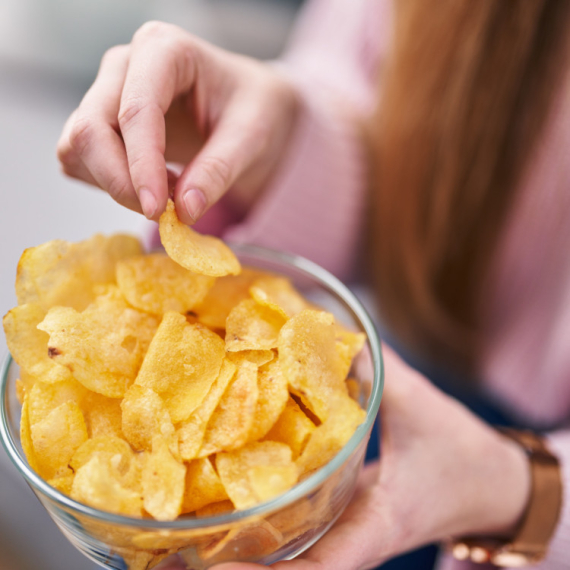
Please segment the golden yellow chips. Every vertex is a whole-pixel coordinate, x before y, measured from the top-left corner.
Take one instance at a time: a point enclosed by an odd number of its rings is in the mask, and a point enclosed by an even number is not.
[[[276,352],[272,350],[243,350],[245,351],[233,352],[227,352],[226,357],[237,365],[239,366],[245,360],[249,361],[260,367],[272,361],[276,356]]]
[[[112,464],[112,460],[107,456],[100,454],[94,454],[88,462],[78,469],[72,484],[71,497],[76,500],[102,510],[138,517],[142,516],[142,501],[140,493],[124,487],[121,483],[119,474]]]
[[[20,428],[20,439],[23,451],[31,468],[40,474],[40,470],[33,445],[31,433],[31,427],[29,419],[29,396],[25,395],[21,411]]]
[[[197,457],[201,449],[207,425],[211,417],[227,387],[234,376],[236,371],[236,365],[227,359],[224,360],[218,377],[200,406],[193,412],[189,418],[180,424],[178,429],[179,447],[180,454],[183,459],[187,461]]]
[[[38,303],[28,303],[14,308],[5,315],[3,322],[8,347],[14,359],[27,374],[46,382],[56,382],[72,378],[69,370],[50,359],[48,355],[48,343],[49,337],[45,332],[38,330],[37,325],[44,320],[46,312]]]
[[[96,454],[105,456],[109,458],[110,462],[120,475],[124,475],[128,472],[134,459],[134,454],[128,443],[122,439],[112,436],[98,436],[87,440],[77,449],[70,461],[70,467],[76,472],[92,458]]]
[[[259,368],[258,373],[258,398],[252,426],[249,436],[249,441],[256,441],[264,437],[267,433],[274,425],[284,409],[289,395],[287,385],[287,381],[281,370],[278,360],[273,360]]]
[[[28,394],[29,417],[31,425],[35,424],[47,417],[52,410],[69,401],[76,403],[83,410],[83,403],[90,393],[78,382],[72,378],[55,384],[38,381],[33,385]]]
[[[319,468],[328,462],[337,454],[353,435],[355,430],[365,419],[365,413],[354,400],[347,395],[337,392],[330,397],[327,419],[313,431],[303,451],[297,461],[297,465],[303,473]]]
[[[145,510],[157,520],[173,520],[180,514],[184,493],[186,467],[171,455],[166,439],[159,435],[154,435],[152,443],[152,452],[147,454],[142,473],[143,500]]]
[[[106,397],[91,391],[87,391],[87,395],[81,405],[84,415],[89,437],[108,436],[114,436],[124,438],[122,430],[122,423],[121,400]]]
[[[87,388],[108,397],[120,398],[134,381],[142,362],[145,353],[158,324],[155,317],[129,308],[116,288],[100,296],[81,313],[69,307],[52,307],[46,317],[37,327],[50,335],[48,350],[50,357],[57,363],[67,367],[74,377]]]
[[[217,454],[216,464],[220,478],[232,502],[237,509],[243,509],[248,508],[260,502],[258,493],[267,493],[266,486],[262,490],[256,485],[259,481],[257,468],[266,467],[283,468],[283,474],[295,468],[292,458],[290,449],[287,445],[276,442],[265,441],[265,442],[250,443],[235,451]],[[282,476],[287,478],[291,474]],[[249,474],[253,473],[251,480]]]
[[[301,409],[295,400],[289,395],[285,408],[269,432],[266,434],[265,439],[284,443],[291,448],[294,460],[300,455],[313,431],[315,430],[315,425],[306,415]]]
[[[250,486],[259,503],[267,501],[281,494],[293,486],[297,482],[298,476],[298,468],[293,462],[285,465],[256,465],[248,470],[248,477]]]
[[[147,387],[157,393],[164,401],[174,423],[186,420],[201,403],[219,374],[225,352],[223,341],[214,333],[201,325],[189,324],[182,314],[171,312],[165,314],[148,350],[135,383]]]
[[[218,329],[224,329],[227,317],[233,308],[241,301],[250,298],[249,289],[252,283],[263,274],[259,271],[246,267],[244,267],[239,275],[231,275],[219,278],[215,282],[203,301],[191,311],[196,314],[200,322],[211,328]]]
[[[287,320],[280,313],[271,308],[259,304],[253,300],[244,300],[232,309],[226,320],[226,350],[233,352],[245,350],[269,350],[277,347],[279,332]]]
[[[185,314],[202,301],[214,282],[214,278],[193,273],[177,264],[164,254],[157,253],[148,255],[141,255],[124,260],[117,263],[117,283],[122,293],[129,303],[135,308],[159,315],[169,311],[174,311]]]
[[[182,508],[182,513],[187,513],[195,511],[204,507],[210,504],[226,500],[228,496],[211,462],[208,458],[193,460],[188,464],[186,474],[185,493]]]
[[[183,267],[198,274],[216,277],[240,273],[241,267],[233,252],[220,240],[214,237],[199,234],[178,220],[173,201],[169,200],[165,211],[160,218],[159,228],[161,241],[170,258]]]
[[[329,397],[337,391],[346,393],[345,379],[346,375],[346,361],[338,351],[335,335],[336,331],[333,316],[328,313],[312,310],[304,310],[292,318],[282,327],[279,337],[279,359],[281,368],[291,387],[300,397],[305,405],[322,421],[327,418]]]
[[[269,307],[282,313],[283,317],[291,317],[306,309],[310,308],[310,304],[296,291],[289,280],[283,277],[271,276],[264,276],[254,282],[250,288],[250,292],[252,296],[258,303]]]
[[[70,470],[69,464],[76,451],[87,439],[87,432],[83,416],[79,407],[75,402],[69,401],[51,411],[45,419],[31,425],[31,439],[40,474],[47,479],[68,474]]]
[[[254,415],[258,398],[257,375],[257,365],[245,360],[238,368],[234,377],[213,413],[207,426],[202,446],[199,453],[199,457],[204,457],[222,450],[235,449],[243,445],[248,439],[253,425]]]
[[[174,456],[178,455],[178,439],[168,411],[164,402],[154,391],[144,386],[136,384],[130,387],[120,405],[122,410],[122,431],[126,439],[135,450],[142,450],[151,451],[153,437],[161,434],[167,441],[170,449]]]
[[[25,252],[18,267],[17,288],[20,305],[5,315],[4,326],[10,349],[21,368],[17,389],[22,403],[21,442],[30,466],[57,490],[93,507],[129,516],[173,520],[180,515],[211,516],[256,505],[284,493],[302,477],[328,462],[346,443],[366,415],[347,394],[359,385],[346,377],[366,338],[335,322],[331,314],[319,310],[302,297],[287,278],[249,268],[242,270],[231,252],[221,242],[196,234],[178,221],[171,202],[160,223],[161,236],[172,259],[162,254],[142,255],[137,241],[127,236],[95,237],[77,244],[55,241]],[[238,527],[221,526],[205,535],[200,528],[176,539],[161,532],[112,536],[115,551],[134,569],[151,565],[191,543],[195,549],[191,555],[211,564],[232,559],[235,549],[257,555],[272,551],[324,518],[321,511],[297,523],[281,519],[277,528],[264,519]]]
[[[106,238],[98,234],[87,240],[74,244],[59,240],[50,241],[40,246],[26,250],[19,261],[16,282],[16,292],[19,304],[38,303],[46,310],[56,305],[70,307],[81,311],[95,299],[94,285],[114,282],[116,261],[141,253],[141,245],[135,237],[119,234]]]

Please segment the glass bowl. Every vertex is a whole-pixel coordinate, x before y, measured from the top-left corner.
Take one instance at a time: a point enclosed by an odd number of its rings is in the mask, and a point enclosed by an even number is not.
[[[19,369],[9,356],[4,361],[1,373],[0,412],[0,436],[9,456],[62,532],[78,550],[101,566],[118,570],[149,570],[168,557],[176,557],[179,566],[194,570],[204,570],[223,561],[247,561],[267,564],[296,557],[317,541],[332,525],[350,501],[363,460],[368,439],[379,408],[383,384],[383,368],[379,341],[372,321],[356,297],[338,280],[328,272],[306,259],[253,246],[234,246],[234,250],[243,264],[287,276],[306,298],[332,313],[337,320],[352,330],[365,333],[367,341],[361,353],[355,358],[350,374],[357,382],[359,403],[367,410],[366,418],[342,450],[327,464],[278,497],[246,510],[228,512],[217,516],[198,518],[190,516],[167,522],[129,517],[105,512],[77,502],[50,486],[30,468],[20,445],[19,432],[20,408],[16,395],[15,383]]]

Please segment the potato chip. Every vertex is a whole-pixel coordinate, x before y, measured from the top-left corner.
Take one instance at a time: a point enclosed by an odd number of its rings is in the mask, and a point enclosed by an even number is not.
[[[283,509],[275,512],[268,517],[267,521],[275,528],[283,534],[285,543],[315,526],[315,507],[312,500],[306,497],[303,497],[294,503],[287,506]],[[316,494],[320,494],[320,489]],[[313,493],[311,498],[315,496]]]
[[[281,313],[284,317],[288,318],[293,316],[305,309],[311,308],[311,306],[294,288],[289,279],[283,277],[273,276],[264,276],[254,282],[250,288],[250,294],[259,304],[267,306]]]
[[[315,429],[315,425],[304,413],[294,399],[289,396],[284,409],[280,416],[269,432],[265,436],[266,440],[281,442],[287,444],[291,449],[295,460],[302,452],[310,436]]]
[[[186,461],[196,458],[202,445],[207,425],[222,396],[233,377],[236,371],[236,365],[227,359],[224,360],[218,377],[200,406],[194,411],[188,419],[180,424],[177,432],[179,440],[179,449],[181,457]]]
[[[181,513],[187,513],[192,512],[204,507],[209,504],[227,500],[228,496],[222,483],[211,462],[208,458],[202,458],[190,462],[187,466],[184,498]]]
[[[357,402],[360,402],[361,392],[361,386],[359,382],[354,378],[347,378],[346,382],[348,393],[351,398]]]
[[[345,359],[338,353],[336,341],[334,319],[330,313],[312,310],[305,310],[289,320],[282,328],[279,335],[279,362],[292,390],[301,397],[304,404],[321,420],[325,420],[328,412],[328,402],[332,394],[337,391],[346,393],[345,377],[347,372]]]
[[[121,261],[117,265],[117,283],[122,293],[130,304],[135,308],[159,315],[169,311],[186,313],[203,300],[207,293],[214,283],[214,278],[193,273],[177,264],[164,254],[157,253],[134,257]]]
[[[20,369],[20,379],[25,388],[26,391],[29,391],[37,381],[38,379],[29,373],[22,369]]]
[[[203,326],[188,324],[184,316],[177,313],[171,312],[165,314],[148,350],[137,378],[136,384],[148,387],[157,393],[164,401],[173,422],[177,423],[187,419],[190,415],[201,403],[219,374],[225,352],[223,341],[214,333]]]
[[[260,502],[251,484],[249,473],[253,468],[263,466],[283,467],[287,469],[293,465],[291,451],[287,445],[275,442],[266,441],[250,443],[235,451],[218,453],[216,457],[216,466],[221,480],[231,500],[237,509],[244,509],[254,506]]]
[[[239,366],[242,362],[246,360],[253,363],[257,366],[260,367],[274,360],[276,355],[276,353],[272,350],[243,350],[245,351],[233,352],[227,352],[226,357],[237,365]]]
[[[255,496],[259,502],[265,502],[283,493],[293,486],[294,486],[298,479],[298,467],[293,463],[286,465],[256,465],[247,471],[250,486]]]
[[[48,484],[56,489],[60,492],[64,494],[70,496],[75,475],[74,473],[73,473],[61,476],[48,480]]]
[[[72,378],[69,380],[63,381],[56,384],[49,384],[39,381],[34,384],[29,393],[29,410],[30,424],[33,425],[44,419],[56,408],[69,401],[76,403],[83,410],[83,404],[89,392],[78,382]]]
[[[48,347],[49,335],[36,327],[45,318],[46,312],[39,304],[29,303],[14,308],[5,315],[3,322],[7,345],[15,361],[29,374],[46,382],[56,382],[72,378],[69,370],[49,358],[48,353]]]
[[[273,552],[282,544],[283,538],[281,533],[265,520],[260,520],[255,522],[232,528],[225,536],[208,544],[202,544],[197,547],[198,555],[210,565],[237,560],[254,560]]]
[[[87,439],[87,431],[82,413],[78,405],[72,401],[68,401],[51,411],[48,416],[39,422],[31,425],[31,433],[33,445],[41,476],[49,480],[55,477],[69,474],[68,464],[76,451]]]
[[[135,548],[126,548],[115,548],[116,552],[123,560],[128,570],[150,570],[159,564],[163,560],[171,554],[168,552],[162,553],[154,552],[158,549],[153,549],[153,552],[142,551]]]
[[[26,391],[26,388],[24,383],[19,377],[15,382],[16,396],[20,405],[23,405],[24,400]]]
[[[160,216],[159,227],[161,241],[169,257],[183,267],[198,274],[219,277],[231,274],[239,274],[241,270],[241,265],[231,250],[220,240],[212,236],[201,235],[178,220],[173,201],[169,200],[165,212]]]
[[[117,471],[120,476],[126,475],[129,470],[134,459],[134,453],[127,442],[117,437],[111,436],[100,436],[86,440],[78,449],[71,459],[70,464],[71,468],[76,472],[84,465],[96,454],[103,455],[109,458],[111,464]]]
[[[366,340],[366,336],[362,333],[353,333],[337,323],[335,323],[336,329],[336,348],[344,363],[344,376],[346,377],[350,370],[354,357],[358,355],[362,349]]]
[[[344,446],[352,436],[359,425],[364,421],[366,414],[355,401],[345,394],[338,392],[331,397],[327,419],[313,431],[301,455],[297,460],[297,464],[303,473],[317,469],[329,462]]]
[[[223,501],[212,503],[206,506],[196,510],[195,515],[200,518],[211,517],[215,517],[228,512],[234,510],[234,506],[232,502],[228,499]]]
[[[217,279],[203,301],[191,311],[196,314],[200,322],[211,328],[224,329],[226,325],[226,319],[233,307],[243,300],[250,298],[249,289],[252,283],[263,275],[261,272],[247,267],[244,267],[239,275],[222,277]]]
[[[114,436],[124,438],[122,430],[122,421],[121,400],[103,396],[94,392],[88,391],[82,406],[89,437],[108,436]]]
[[[142,450],[151,451],[153,435],[161,435],[167,440],[170,451],[176,458],[178,454],[178,439],[168,411],[162,399],[153,391],[149,388],[136,384],[130,387],[120,405],[122,410],[122,431],[129,442],[135,450]]]
[[[94,299],[93,285],[104,283],[113,283],[115,279],[115,265],[118,260],[140,254],[141,246],[137,239],[131,236],[118,234],[107,238],[98,234],[89,239],[75,244],[59,240],[51,241],[39,246],[25,250],[19,262],[16,281],[16,294],[20,305],[27,303],[39,303],[46,311],[54,306],[67,306],[82,312]]]
[[[204,437],[203,443],[198,456],[203,457],[222,450],[229,450],[238,448],[247,442],[253,425],[254,415],[258,398],[258,370],[254,363],[244,361],[237,370],[236,374],[220,400],[208,423]]]
[[[31,426],[29,418],[29,396],[25,395],[21,411],[20,426],[20,441],[28,463],[32,469],[38,473],[40,471],[33,444],[31,433]]]
[[[47,332],[50,336],[48,347],[51,358],[68,368],[76,379],[89,389],[108,397],[117,398],[122,397],[128,388],[134,381],[141,365],[145,353],[158,324],[156,318],[128,307],[125,301],[116,288],[109,288],[105,295],[100,296],[84,311],[80,313],[69,307],[53,307],[38,328]]]
[[[73,499],[99,509],[128,516],[142,516],[142,498],[140,494],[123,486],[120,481],[120,476],[109,457],[99,454],[94,454],[89,461],[77,470],[73,483],[71,493]]]
[[[152,453],[146,453],[142,474],[143,500],[145,510],[156,519],[161,521],[174,520],[180,513],[184,494],[186,467],[172,456],[168,448],[168,442],[161,435],[153,436]]]
[[[286,378],[282,373],[279,365],[278,360],[274,360],[258,369],[258,398],[251,431],[249,435],[249,441],[255,441],[265,436],[275,423],[283,411],[289,397]]]
[[[251,298],[241,302],[229,313],[226,323],[226,350],[234,352],[245,350],[269,350],[277,347],[279,331],[287,320],[279,312],[259,304]]]

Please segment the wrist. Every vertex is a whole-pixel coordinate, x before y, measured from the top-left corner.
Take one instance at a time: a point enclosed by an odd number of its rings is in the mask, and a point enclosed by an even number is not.
[[[502,536],[473,536],[456,539],[450,543],[452,553],[457,559],[483,563],[490,562],[499,567],[518,567],[536,564],[544,559],[547,553],[549,544],[557,526],[562,504],[562,483],[560,463],[557,457],[548,448],[543,438],[533,432],[502,429],[503,432],[523,449],[528,459],[531,487],[524,511],[514,527]]]
[[[532,484],[529,460],[525,450],[517,443],[489,427],[486,437],[481,440],[474,454],[477,466],[473,473],[475,479],[472,483],[472,488],[468,490],[468,498],[471,509],[466,511],[467,515],[460,531],[459,529],[453,534],[462,535],[512,536],[516,530],[525,513],[529,501]]]

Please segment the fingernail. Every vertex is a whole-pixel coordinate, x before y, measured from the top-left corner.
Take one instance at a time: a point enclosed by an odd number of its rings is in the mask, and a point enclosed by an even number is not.
[[[186,209],[189,215],[194,221],[198,220],[204,211],[206,207],[206,200],[204,195],[202,191],[197,189],[190,189],[185,192],[183,196],[183,201]]]
[[[139,198],[144,215],[149,219],[152,219],[157,209],[157,202],[154,196],[148,188],[144,187],[139,190]]]

